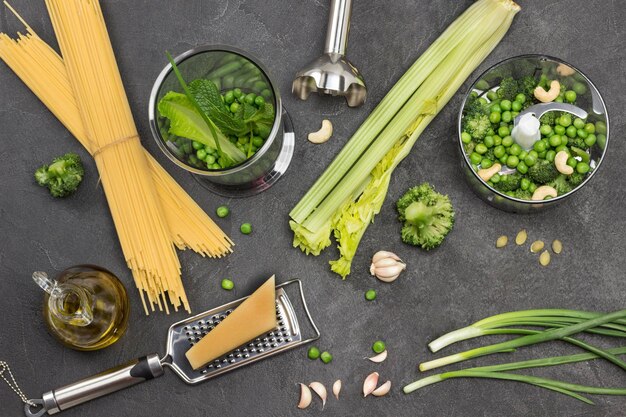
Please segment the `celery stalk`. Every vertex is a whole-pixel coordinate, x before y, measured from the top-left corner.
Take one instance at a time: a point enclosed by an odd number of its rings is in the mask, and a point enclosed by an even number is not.
[[[327,169],[290,213],[290,217],[296,222],[301,223],[311,214],[326,196],[332,192],[337,182],[341,179],[368,147],[389,121],[400,109],[422,83],[456,46],[470,34],[476,31],[488,31],[494,24],[503,20],[505,16],[513,10],[517,11],[519,7],[509,0],[479,0],[471,6],[447,28],[444,32],[405,73],[378,105],[353,136]]]

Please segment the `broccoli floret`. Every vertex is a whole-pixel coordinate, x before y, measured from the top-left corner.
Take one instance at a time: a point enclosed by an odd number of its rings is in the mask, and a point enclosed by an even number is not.
[[[486,158],[492,161],[494,161],[498,158],[495,157],[494,148],[492,147],[493,148],[488,148],[487,152],[483,155],[483,158]]]
[[[583,138],[577,136],[573,138],[568,137],[568,146],[572,147],[576,147],[582,149],[587,149],[588,147],[585,143]]]
[[[523,200],[531,200],[532,196],[532,193],[528,190],[524,190],[520,188],[519,188],[513,192],[513,197]]]
[[[44,186],[48,188],[52,196],[57,197],[65,197],[73,193],[82,181],[84,174],[84,169],[79,156],[74,153],[68,153],[60,157],[54,159],[50,165],[44,165],[35,171],[35,179],[40,186]]]
[[[474,151],[476,144],[476,143],[472,141],[464,145],[464,149],[465,151],[468,155],[470,154]]]
[[[452,205],[448,196],[440,194],[427,182],[408,190],[397,202],[397,208],[399,215],[399,219],[403,224],[401,233],[402,239],[405,243],[421,247],[428,250],[438,247],[453,227],[455,215]]]
[[[546,160],[539,160],[535,165],[531,166],[528,170],[528,175],[531,180],[538,184],[545,184],[553,180],[557,177],[559,173],[553,163]]]
[[[505,99],[513,101],[516,97],[519,91],[518,82],[514,78],[510,77],[503,78],[497,91],[497,96],[501,99]]]
[[[556,125],[556,121],[560,115],[560,113],[555,111],[549,111],[540,117],[540,123],[552,126]]]
[[[572,189],[577,187],[578,186],[585,180],[586,176],[586,174],[581,174],[575,171],[575,172],[568,177],[568,181]]]
[[[491,123],[487,115],[483,114],[474,114],[472,115],[466,115],[463,119],[464,126],[464,130],[471,135],[473,139],[478,140],[482,140],[486,136],[488,132],[491,127]]]
[[[552,181],[546,184],[556,189],[558,195],[562,195],[572,191],[572,187],[568,180],[567,176],[560,174]]]
[[[501,176],[499,181],[494,184],[494,188],[499,191],[503,192],[516,191],[520,186],[522,177],[518,174],[514,173],[513,174],[503,175]]]
[[[467,102],[464,108],[464,112],[465,116],[470,116],[470,117],[483,114],[488,116],[489,111],[489,104],[481,101],[479,97],[473,97]]]
[[[529,99],[534,96],[534,91],[537,85],[537,81],[534,76],[530,75],[525,76],[518,80],[518,92],[524,94]]]

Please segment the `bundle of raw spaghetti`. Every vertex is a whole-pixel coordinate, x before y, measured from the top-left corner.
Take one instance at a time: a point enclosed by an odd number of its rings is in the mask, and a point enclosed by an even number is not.
[[[99,6],[97,2],[75,0],[47,2],[59,42],[66,58],[67,70],[62,59],[27,26],[28,34],[19,36],[17,41],[0,34],[0,56],[92,154],[96,161],[125,256],[134,276],[147,312],[145,294],[153,311],[155,304],[168,311],[165,293],[176,310],[182,304],[185,309],[189,308],[180,277],[180,268],[173,244],[181,248],[189,247],[203,255],[220,256],[230,252],[232,243],[225,235],[153,158],[141,147],[122,85]]]

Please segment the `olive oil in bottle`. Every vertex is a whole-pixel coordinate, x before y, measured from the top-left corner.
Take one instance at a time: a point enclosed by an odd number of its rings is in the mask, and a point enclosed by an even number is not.
[[[43,311],[44,319],[51,334],[66,346],[74,349],[87,351],[100,349],[109,346],[117,341],[123,334],[127,327],[129,311],[129,304],[126,290],[117,277],[110,272],[100,267],[89,265],[79,265],[68,269],[62,272],[57,280],[50,279],[45,272],[33,272],[33,280],[46,292]]]

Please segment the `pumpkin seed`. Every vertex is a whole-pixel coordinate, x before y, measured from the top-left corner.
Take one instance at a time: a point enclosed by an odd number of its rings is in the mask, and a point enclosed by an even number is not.
[[[496,242],[496,248],[502,248],[506,246],[508,242],[508,237],[503,235],[498,238]]]
[[[536,253],[541,251],[544,247],[545,246],[543,241],[539,240],[537,240],[531,244],[530,250],[532,253]]]
[[[554,240],[552,243],[552,249],[555,254],[560,254],[562,251],[562,242],[559,240]]]
[[[546,266],[550,263],[550,254],[548,250],[545,250],[545,251],[541,253],[539,260],[540,264],[545,267]]]
[[[522,229],[517,235],[515,241],[517,245],[522,245],[526,242],[527,238],[527,233],[525,229]]]

